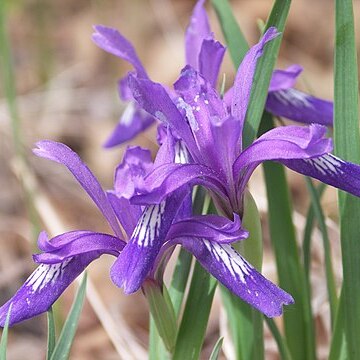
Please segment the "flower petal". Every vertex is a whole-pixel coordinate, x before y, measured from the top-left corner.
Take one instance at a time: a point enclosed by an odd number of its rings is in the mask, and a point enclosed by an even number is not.
[[[104,145],[105,148],[110,148],[115,146],[120,145],[127,141],[131,140],[140,133],[144,131],[155,122],[155,119],[147,113],[142,110],[138,106],[134,101],[130,101],[127,106],[122,115],[118,123],[110,136],[106,141]]]
[[[139,77],[148,78],[148,76],[131,43],[124,37],[120,34],[118,30],[101,25],[97,25],[93,27],[95,31],[92,36],[93,41],[102,49],[128,62],[133,65]]]
[[[283,90],[275,91],[269,93],[266,103],[266,110],[277,116],[285,117],[292,120],[304,123],[316,123],[328,126],[333,126],[333,103],[330,101],[320,99],[292,88]]]
[[[229,243],[247,238],[248,236],[248,232],[242,228],[240,219],[238,215],[234,213],[234,220],[233,222],[223,216],[211,215],[204,215],[196,216],[178,221],[171,226],[171,229],[167,237],[167,240],[184,237],[197,237],[220,243]]]
[[[282,314],[282,306],[294,303],[293,297],[272,283],[257,271],[229,244],[221,244],[203,239],[192,238],[184,238],[182,242],[184,247],[193,253],[203,267],[210,273],[220,282],[231,291],[249,304],[269,317],[278,316]]]
[[[214,87],[216,87],[219,72],[226,49],[220,42],[210,39],[208,40],[204,40],[202,44],[200,53],[199,58],[199,71],[210,83]]]
[[[119,254],[126,244],[125,242],[118,238],[107,234],[97,233],[90,231],[72,231],[57,236],[49,240],[46,234],[42,232],[39,237],[39,246],[42,250],[47,249],[42,253],[33,255],[34,262],[41,263],[51,264],[63,262],[72,257],[96,251],[102,254],[110,254],[116,256]]]
[[[246,114],[255,72],[258,59],[263,53],[266,43],[274,39],[280,34],[274,27],[270,27],[266,32],[258,43],[252,47],[250,49],[245,56],[237,72],[234,84],[231,109],[231,113],[240,123],[241,130],[242,129]]]
[[[360,196],[360,165],[348,162],[345,161],[329,153],[327,154],[309,159],[280,160],[280,162],[295,171],[305,175],[310,176],[337,188],[348,192],[356,196]]]
[[[48,310],[52,305],[64,291],[75,279],[90,263],[102,254],[98,251],[94,251],[83,255],[79,255],[56,264],[41,264],[30,276],[24,284],[10,300],[0,307],[0,326],[4,326],[7,313],[12,303],[12,310],[10,320],[10,325],[12,325],[40,314]]]
[[[198,69],[199,63],[199,56],[204,39],[211,38],[211,32],[207,15],[204,6],[205,0],[199,0],[195,6],[192,14],[190,19],[190,23],[187,28],[185,38],[186,64],[190,65],[196,69]]]
[[[286,69],[277,69],[273,71],[272,77],[270,81],[269,89],[268,91],[270,92],[282,90],[286,89],[291,88],[294,86],[298,76],[300,75],[303,70],[301,66],[297,64],[293,64]]]
[[[145,208],[141,217],[139,220],[130,240],[113,265],[111,269],[111,278],[116,285],[124,288],[124,292],[128,294],[135,292],[140,288],[144,280],[153,267],[156,259],[163,244],[172,223],[185,197],[190,190],[183,188],[161,203],[156,205],[150,205]]]
[[[205,166],[197,164],[165,164],[154,169],[145,179],[143,193],[135,196],[131,199],[131,204],[159,204],[169,195],[186,184],[193,185],[202,185],[208,188],[223,197],[227,197],[226,189],[222,184],[227,181],[222,176],[222,175]]]
[[[112,207],[107,198],[106,195],[98,181],[88,167],[83,162],[77,154],[64,144],[52,141],[45,140],[36,143],[37,148],[33,149],[34,154],[36,155],[56,162],[65,165],[88,194],[98,207],[106,219],[117,236],[121,237],[121,231]]]

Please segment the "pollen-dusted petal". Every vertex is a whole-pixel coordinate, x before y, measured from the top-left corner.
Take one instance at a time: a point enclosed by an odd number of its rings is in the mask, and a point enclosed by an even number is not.
[[[293,297],[272,283],[257,271],[229,244],[221,244],[203,239],[193,238],[194,239],[183,238],[183,246],[193,253],[204,268],[233,293],[249,304],[269,317],[278,316],[282,314],[282,306],[294,303]]]
[[[272,92],[269,92],[266,104],[266,110],[277,116],[285,117],[289,119],[303,123],[315,123],[329,126],[333,126],[333,102],[314,97],[293,88],[286,89]]]
[[[207,14],[204,7],[205,0],[199,0],[195,6],[192,14],[190,20],[190,22],[187,28],[185,38],[185,42],[186,64],[190,65],[196,69],[198,69],[199,63],[199,56],[202,44],[204,39],[211,38],[212,36],[208,19]]]
[[[229,243],[242,240],[248,237],[248,232],[242,228],[240,219],[238,215],[234,213],[234,222],[222,216],[212,215],[207,215],[193,216],[190,218],[180,220],[173,224],[167,238],[169,240],[174,238],[189,237],[196,237],[203,238],[207,240],[222,243]]]
[[[104,145],[105,148],[110,148],[116,146],[133,139],[137,135],[144,131],[155,122],[154,117],[150,115],[141,109],[139,107],[134,101],[130,101],[122,114],[118,123],[113,131],[109,137],[106,141]]]
[[[66,166],[97,206],[104,216],[117,236],[121,237],[121,231],[117,219],[104,191],[96,178],[84,162],[80,158],[77,154],[64,144],[52,141],[45,140],[36,143],[37,148],[33,149],[35,155],[57,162]]]
[[[7,313],[12,303],[12,309],[10,319],[10,325],[12,325],[40,314],[48,310],[52,305],[64,291],[86,267],[90,263],[102,254],[97,251],[77,256],[56,264],[41,264],[30,276],[13,297],[0,308],[0,326],[4,326]]]
[[[137,72],[138,76],[146,78],[148,77],[146,72],[138,57],[134,48],[130,42],[117,30],[113,28],[108,27],[101,25],[97,25],[93,27],[95,31],[92,36],[93,41],[102,49],[132,64]]]
[[[329,153],[321,156],[308,159],[281,160],[279,161],[291,169],[302,174],[315,178],[325,183],[350,193],[356,196],[360,196],[360,165],[345,161]]]

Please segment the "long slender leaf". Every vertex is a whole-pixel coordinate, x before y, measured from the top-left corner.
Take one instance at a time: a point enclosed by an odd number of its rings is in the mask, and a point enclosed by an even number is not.
[[[335,154],[349,161],[360,163],[359,111],[358,106],[358,79],[354,25],[354,18],[351,0],[336,0],[336,16],[335,63],[334,104],[334,132]],[[341,240],[343,271],[343,286],[344,306],[340,307],[340,318],[344,317],[344,326],[349,359],[360,359],[359,335],[360,331],[360,257],[359,228],[360,200],[348,194],[339,191],[340,236]]]
[[[336,291],[335,279],[333,270],[331,252],[331,248],[327,228],[318,193],[315,187],[310,178],[306,178],[306,182],[309,193],[311,198],[312,206],[318,222],[322,234],[325,262],[325,269],[328,295],[329,299],[331,319],[331,323],[333,324],[335,320],[335,316],[337,308],[338,302]]]
[[[264,163],[264,171],[267,191],[270,232],[272,244],[274,248],[280,286],[294,297],[296,303],[289,310],[284,312],[285,337],[291,354],[294,359],[305,359],[309,360],[316,359],[314,326],[311,311],[310,294],[301,265],[296,240],[295,231],[292,219],[292,209],[290,203],[290,196],[284,169],[279,163]],[[270,115],[265,113],[265,117],[262,122],[261,133],[269,130],[273,125],[273,121]]]
[[[235,68],[238,68],[249,47],[239,26],[234,16],[230,6],[228,0],[211,0],[212,4],[215,10],[221,26],[223,34],[229,50],[231,58]]]
[[[270,81],[277,57],[281,42],[282,35],[266,45],[263,56],[259,59],[253,83],[249,105],[247,111],[243,134],[243,140],[244,148],[249,146],[254,140],[257,134],[261,121],[269,86]],[[291,0],[276,0],[266,24],[265,30],[272,26],[276,27],[279,32],[283,32],[290,7]]]
[[[12,304],[11,304],[8,311],[5,323],[2,334],[0,344],[0,360],[6,360],[7,346],[8,336],[8,332],[10,317],[12,308]]]
[[[217,360],[222,346],[223,341],[223,337],[222,337],[218,339],[215,345],[209,358],[209,360]]]
[[[56,340],[55,321],[52,307],[50,308],[47,313],[48,334],[47,345],[47,359],[51,359],[52,354],[54,350],[56,344]]]
[[[277,344],[281,358],[283,360],[291,360],[292,358],[286,343],[283,338],[274,320],[266,317],[264,317],[267,324]]]
[[[70,311],[60,335],[57,343],[51,357],[51,360],[64,360],[69,358],[71,348],[75,335],[83,304],[86,292],[86,282],[87,276],[85,272],[82,280],[76,295]]]

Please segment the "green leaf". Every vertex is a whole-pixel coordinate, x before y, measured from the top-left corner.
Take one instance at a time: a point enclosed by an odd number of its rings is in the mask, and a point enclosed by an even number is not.
[[[249,104],[247,111],[243,134],[243,143],[244,148],[248,147],[255,139],[260,125],[268,92],[268,88],[277,57],[281,41],[282,35],[269,42],[265,47],[264,53],[259,60],[256,69],[255,77],[253,82]],[[265,30],[272,26],[276,27],[279,32],[283,32],[290,7],[291,0],[276,0],[266,24]]]
[[[285,337],[291,354],[294,359],[305,359],[310,360],[316,358],[315,349],[315,336],[313,320],[311,316],[310,289],[308,289],[303,268],[302,268],[296,242],[295,230],[292,219],[292,211],[289,191],[283,166],[277,163],[264,162],[264,170],[267,192],[269,221],[271,240],[275,253],[278,274],[280,287],[290,293],[295,298],[295,305],[288,306],[283,315],[285,328]],[[265,113],[262,123],[261,134],[273,127],[273,121],[271,115]]]
[[[358,106],[358,79],[353,9],[351,0],[336,0],[335,55],[334,112],[334,134],[335,154],[345,160],[360,163],[359,111]],[[344,318],[344,326],[349,359],[360,359],[359,335],[360,331],[360,256],[359,229],[360,199],[340,191],[339,198],[340,232],[343,269],[343,286],[344,306],[340,307],[340,318]],[[335,333],[339,332],[335,328]]]
[[[264,317],[267,324],[277,344],[281,358],[283,360],[291,360],[292,358],[286,343],[283,338],[276,324],[273,319],[265,317]]]
[[[232,61],[236,69],[238,68],[242,60],[249,48],[245,38],[234,16],[230,6],[228,0],[211,0],[212,4],[215,10],[220,23],[225,40],[229,50]]]
[[[166,348],[162,339],[157,329],[157,327],[153,318],[151,314],[150,313],[149,335],[149,360],[170,360],[170,355]]]
[[[217,341],[215,345],[209,358],[209,360],[217,360],[222,346],[223,341],[223,337],[220,337]]]
[[[332,263],[331,248],[324,216],[320,202],[319,195],[317,190],[313,184],[311,178],[306,178],[306,182],[309,194],[310,194],[312,206],[318,222],[322,234],[325,262],[325,269],[328,295],[330,307],[331,321],[332,325],[334,324],[338,301],[336,292],[336,288]]]
[[[8,332],[10,317],[12,308],[12,304],[10,304],[5,323],[2,334],[0,344],[0,360],[6,360],[7,345],[8,337]]]
[[[54,321],[53,307],[52,309],[52,307],[48,310],[47,315],[48,332],[47,347],[47,359],[51,359],[52,354],[54,350],[56,342],[55,319]]]
[[[217,281],[197,262],[196,262],[191,282],[190,288],[178,334],[173,356],[173,360],[198,360],[204,339],[212,302],[216,287]]]
[[[80,316],[83,305],[86,292],[86,286],[87,274],[85,273],[82,280],[76,295],[70,311],[63,328],[60,334],[58,342],[55,347],[50,360],[64,360],[69,358],[71,347],[74,339]]]

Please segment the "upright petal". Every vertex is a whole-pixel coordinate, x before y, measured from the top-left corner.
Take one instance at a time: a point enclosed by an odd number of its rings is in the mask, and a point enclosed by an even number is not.
[[[304,123],[315,123],[329,126],[333,126],[333,102],[317,98],[292,88],[271,92],[269,92],[266,104],[266,110],[277,116],[285,117],[292,120]]]
[[[282,314],[282,306],[294,303],[293,297],[272,283],[259,273],[229,244],[221,244],[203,239],[191,238],[182,238],[182,245],[195,256],[204,268],[233,293],[249,304],[269,317],[278,316]]]
[[[279,161],[291,169],[302,174],[315,178],[325,183],[359,197],[360,195],[360,165],[348,162],[345,161],[329,153],[321,156],[308,159],[303,159],[281,160]]]
[[[117,236],[121,237],[121,231],[112,207],[107,198],[106,195],[98,181],[87,166],[83,162],[77,154],[64,144],[46,140],[36,143],[36,147],[33,151],[36,155],[56,162],[65,165],[98,207],[106,219]]]
[[[276,29],[276,28],[272,27],[268,29],[259,42],[250,49],[245,56],[237,72],[234,84],[231,109],[231,115],[240,121],[240,126],[242,130],[246,114],[249,101],[254,76],[258,59],[263,53],[266,43],[276,38],[279,34]]]
[[[191,216],[192,217],[180,220],[173,224],[166,240],[185,237],[197,237],[220,243],[229,243],[242,240],[248,237],[248,232],[242,228],[240,219],[238,215],[234,213],[234,222],[222,216],[212,215]]]
[[[131,43],[124,37],[120,34],[118,30],[101,25],[97,25],[94,27],[95,31],[92,36],[93,41],[101,48],[106,51],[128,62],[133,65],[139,77],[148,78],[148,76]]]
[[[190,19],[190,23],[187,28],[186,32],[185,39],[186,64],[190,65],[196,69],[198,69],[199,56],[203,40],[211,37],[211,32],[209,23],[207,15],[204,6],[205,0],[199,0],[196,5],[193,11],[192,15]]]
[[[183,201],[189,190],[184,187],[159,204],[146,206],[142,215],[128,243],[115,262],[111,269],[111,278],[116,285],[124,288],[124,292],[128,294],[137,291],[148,274],[152,269],[172,223]]]
[[[294,64],[285,69],[277,69],[273,71],[272,77],[270,81],[269,90],[267,91],[271,92],[292,88],[295,84],[298,77],[304,69],[299,65],[298,64]]]
[[[120,145],[127,141],[131,140],[140,133],[144,131],[155,122],[154,117],[145,112],[141,109],[138,106],[134,101],[130,101],[126,107],[118,123],[110,136],[106,141],[104,145],[105,148],[110,148],[115,146]]]
[[[199,58],[199,71],[210,83],[214,87],[216,87],[219,72],[226,49],[220,42],[210,39],[208,40],[204,40],[202,44],[200,53]]]

